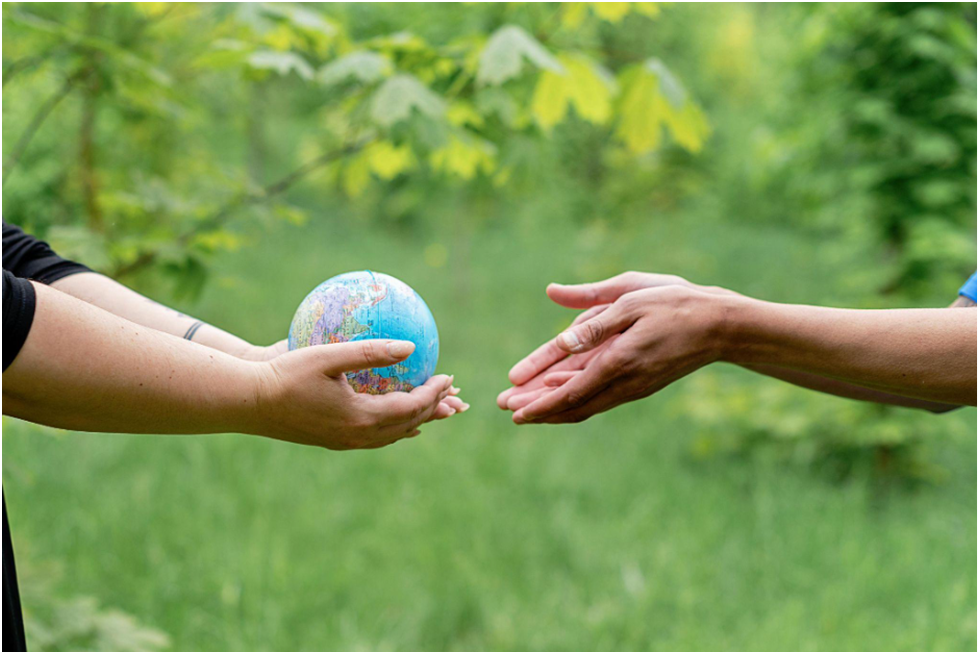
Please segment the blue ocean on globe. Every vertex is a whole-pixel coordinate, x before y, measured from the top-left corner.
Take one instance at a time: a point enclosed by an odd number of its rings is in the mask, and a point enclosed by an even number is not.
[[[439,354],[439,337],[434,317],[423,299],[407,284],[389,275],[366,270],[338,275],[327,280],[311,291],[299,306],[290,326],[288,344],[290,350],[313,345],[340,343],[368,339],[390,339],[411,341],[417,346],[411,356],[403,362],[391,366],[347,373],[348,379],[355,391],[374,394],[381,394],[394,391],[408,391],[426,381],[434,374]]]

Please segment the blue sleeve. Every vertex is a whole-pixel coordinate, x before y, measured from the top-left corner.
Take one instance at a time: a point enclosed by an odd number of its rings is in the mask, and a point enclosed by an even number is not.
[[[977,302],[977,276],[975,272],[962,287],[959,291],[959,295],[969,298],[974,302]]]

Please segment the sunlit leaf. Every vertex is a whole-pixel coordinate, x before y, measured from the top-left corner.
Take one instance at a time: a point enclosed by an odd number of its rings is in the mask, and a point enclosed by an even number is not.
[[[371,103],[371,115],[375,122],[383,126],[390,126],[409,117],[414,109],[432,118],[441,118],[445,111],[444,101],[413,76],[404,74],[388,78],[374,94]]]
[[[375,82],[389,75],[392,70],[392,64],[385,56],[371,51],[356,51],[333,61],[322,68],[317,75],[318,80],[326,85],[333,85],[342,83],[351,79],[355,79],[368,84]]]
[[[474,178],[478,172],[489,173],[495,168],[495,149],[492,144],[484,140],[473,137],[456,135],[454,134],[446,146],[435,151],[430,156],[429,162],[434,170],[454,175],[466,180]]]
[[[678,82],[672,77],[661,63],[653,60],[626,70],[621,77],[622,92],[617,103],[618,121],[616,135],[632,153],[640,154],[656,149],[662,144],[663,129],[667,129],[681,146],[690,151],[699,151],[709,132],[709,126],[701,110],[687,98]],[[676,101],[682,97],[684,101],[678,107]]]
[[[284,76],[294,72],[303,79],[308,80],[313,78],[314,70],[307,61],[297,54],[290,52],[280,52],[269,50],[263,50],[251,54],[248,58],[248,63],[251,68],[259,70],[270,70]]]
[[[475,127],[481,127],[485,122],[483,117],[470,102],[463,101],[458,101],[451,104],[447,109],[446,117],[451,124],[462,127],[467,125]]]
[[[498,85],[520,74],[525,60],[540,69],[561,72],[562,68],[558,60],[535,39],[519,26],[507,25],[497,30],[487,42],[480,56],[476,82],[480,84]]]
[[[565,27],[573,29],[578,27],[583,23],[587,13],[587,3],[581,2],[568,2],[562,4],[562,23]]]
[[[612,94],[615,88],[614,81],[610,75],[589,58],[583,55],[562,55],[560,59],[565,71],[563,74],[545,71],[540,75],[531,104],[531,110],[537,123],[547,131],[563,119],[572,105],[580,117],[591,122],[602,124],[610,118]]]
[[[651,58],[644,63],[645,67],[656,76],[660,84],[660,89],[673,106],[678,109],[682,108],[686,102],[687,98],[686,92],[681,84],[663,62],[656,58]]]
[[[286,19],[294,26],[306,32],[318,34],[331,37],[336,35],[338,31],[336,26],[321,14],[301,6],[287,3],[269,3],[262,6],[265,13],[279,16]]]
[[[626,2],[592,2],[590,4],[596,16],[611,22],[620,22],[630,11],[630,3]]]
[[[370,181],[370,162],[363,151],[348,158],[342,170],[340,178],[341,185],[345,193],[351,197],[359,197],[367,187]]]
[[[365,156],[369,163],[370,170],[383,180],[391,180],[414,164],[415,159],[410,147],[406,145],[396,146],[387,140],[373,144],[365,150]]]
[[[653,18],[659,16],[661,13],[660,3],[654,2],[633,2],[632,7],[634,12]]]

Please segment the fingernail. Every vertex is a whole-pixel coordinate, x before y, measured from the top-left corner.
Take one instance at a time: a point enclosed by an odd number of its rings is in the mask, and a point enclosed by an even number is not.
[[[468,410],[470,407],[471,406],[467,403],[463,403],[461,410],[464,411]]]
[[[413,343],[406,341],[389,341],[386,346],[389,354],[393,357],[401,358],[406,357],[412,353],[415,347]]]
[[[574,352],[581,348],[581,343],[574,331],[575,330],[568,330],[559,335],[558,337],[567,348],[569,350]]]

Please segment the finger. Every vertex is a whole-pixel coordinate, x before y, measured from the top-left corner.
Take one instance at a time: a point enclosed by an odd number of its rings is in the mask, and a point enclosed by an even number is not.
[[[587,308],[602,304],[609,304],[615,302],[622,294],[648,287],[657,278],[670,276],[648,275],[640,273],[627,272],[602,281],[591,283],[568,285],[554,283],[547,286],[547,294],[552,301],[569,308]]]
[[[523,384],[567,356],[567,352],[558,347],[557,343],[552,339],[539,347],[512,367],[508,376],[510,381],[516,386]],[[585,321],[598,315],[607,309],[609,305],[606,304],[594,307],[578,315],[572,323],[572,327],[578,325]],[[497,401],[502,409],[505,405],[505,401]]]
[[[585,368],[591,360],[598,356],[617,339],[619,335],[614,335],[606,341],[604,345],[581,354],[575,354],[560,361],[544,371],[546,373],[565,371],[579,371]],[[539,374],[527,382],[507,389],[498,395],[497,404],[502,410],[511,410],[510,403],[511,398],[517,395],[540,389],[544,386],[544,374]]]
[[[442,403],[454,409],[459,413],[463,413],[469,409],[470,405],[462,400],[461,398],[449,395]]]
[[[510,398],[508,402],[507,409],[511,411],[516,411],[532,403],[547,393],[553,392],[554,388],[542,387],[531,391],[516,395]]]
[[[555,340],[551,339],[539,347],[512,367],[508,376],[511,383],[518,385],[525,383],[542,371],[566,357],[568,353],[559,348]]]
[[[548,373],[543,377],[544,385],[548,387],[558,387],[569,381],[581,371],[561,371]]]
[[[443,402],[441,402],[433,413],[430,419],[433,420],[442,420],[450,417],[456,414],[457,410]]]
[[[449,395],[452,383],[452,378],[445,375],[438,375],[432,377],[422,385],[416,387],[407,393],[401,392],[395,392],[382,395],[366,395],[364,401],[371,403],[369,410],[379,425],[391,425],[412,421],[426,410],[434,407]]]
[[[632,305],[624,301],[618,302],[599,314],[559,334],[555,339],[555,343],[562,351],[575,354],[590,351],[625,330],[635,322],[637,315]]]
[[[612,305],[608,304],[600,304],[602,305],[595,306],[582,312],[576,317],[572,323],[572,326],[577,325],[602,313]]]
[[[499,408],[506,410],[510,410],[510,403],[515,396],[527,393],[541,389],[544,385],[542,376],[538,375],[525,384],[515,386],[505,390],[498,395],[497,402]],[[564,363],[562,362],[551,368],[552,369]]]
[[[530,404],[515,412],[513,419],[518,424],[544,419],[551,415],[579,407],[606,388],[615,384],[620,371],[606,350],[603,356],[598,358],[583,371],[565,384],[544,395]]]
[[[443,419],[455,414],[455,410],[447,406],[443,405],[442,400],[446,398],[442,398],[435,404],[426,408],[408,420],[399,423],[395,423],[384,426],[380,429],[380,434],[399,433],[404,434],[417,428],[421,425],[427,422],[438,419]]]
[[[579,407],[566,411],[553,414],[545,418],[535,420],[534,424],[542,423],[547,424],[562,424],[582,422],[596,415],[610,410],[622,404],[642,397],[641,395],[623,396],[615,392],[614,388],[608,388]]]
[[[313,346],[323,361],[323,371],[330,376],[336,376],[346,372],[389,366],[408,358],[415,349],[415,345],[409,341],[374,339],[365,339],[343,343]]]

